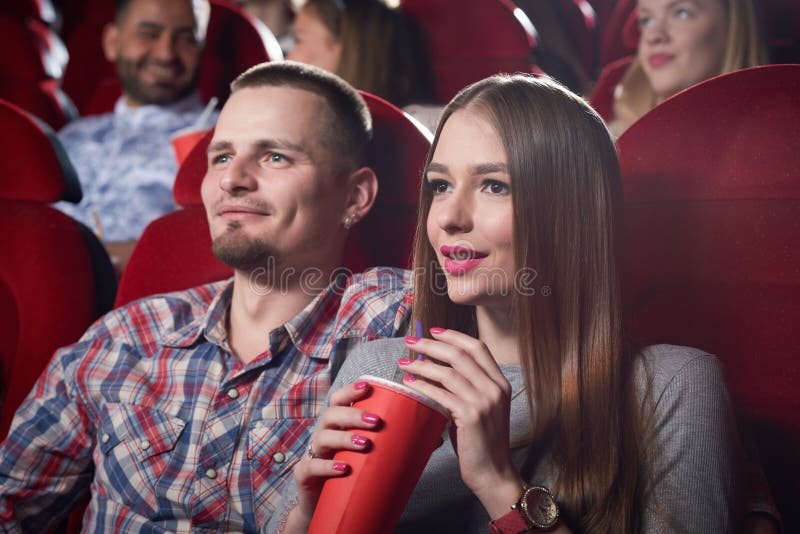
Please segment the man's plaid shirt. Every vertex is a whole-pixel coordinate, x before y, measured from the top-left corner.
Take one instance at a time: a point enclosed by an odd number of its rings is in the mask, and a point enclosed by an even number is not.
[[[75,501],[91,489],[92,501],[84,519],[87,532],[250,532],[266,522],[280,501],[279,489],[306,448],[312,423],[322,407],[334,373],[350,349],[368,340],[404,333],[411,303],[409,273],[381,267],[360,275],[340,275],[332,285],[289,322],[265,335],[266,352],[247,365],[230,352],[225,327],[232,289],[232,281],[215,283],[185,291],[141,300],[103,316],[76,344],[59,350],[14,419],[12,430],[0,450],[0,526],[9,531],[43,532],[67,514]]]

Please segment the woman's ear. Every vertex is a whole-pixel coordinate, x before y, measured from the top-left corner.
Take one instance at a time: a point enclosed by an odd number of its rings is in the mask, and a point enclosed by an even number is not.
[[[351,174],[348,179],[348,184],[350,189],[350,193],[345,210],[346,215],[353,217],[353,222],[363,219],[368,213],[374,204],[378,190],[378,183],[377,178],[373,170],[368,167],[362,167]]]

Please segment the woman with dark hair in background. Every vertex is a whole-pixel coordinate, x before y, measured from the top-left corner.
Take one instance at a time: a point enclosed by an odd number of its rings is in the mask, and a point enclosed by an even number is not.
[[[427,57],[422,40],[412,22],[397,7],[392,7],[382,0],[307,0],[302,2],[293,26],[294,46],[286,58],[315,65],[337,74],[357,88],[379,96],[400,107],[413,103],[428,102],[431,97],[431,85]]]

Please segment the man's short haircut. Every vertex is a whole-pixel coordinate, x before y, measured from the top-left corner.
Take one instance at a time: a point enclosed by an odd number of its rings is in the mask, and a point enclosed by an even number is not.
[[[231,84],[232,93],[245,88],[272,87],[290,87],[308,91],[322,97],[326,104],[320,117],[320,143],[328,150],[333,162],[335,172],[347,171],[351,172],[365,164],[367,146],[372,137],[372,119],[368,108],[362,96],[351,86],[341,78],[322,69],[309,65],[292,61],[279,61],[263,63],[250,68],[237,77]]]

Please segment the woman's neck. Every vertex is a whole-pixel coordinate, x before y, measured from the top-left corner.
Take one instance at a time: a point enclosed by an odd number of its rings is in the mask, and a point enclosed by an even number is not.
[[[520,359],[517,336],[514,330],[510,309],[476,306],[476,318],[479,338],[487,347],[497,362],[501,363],[520,364]]]

